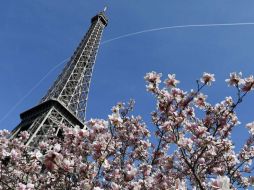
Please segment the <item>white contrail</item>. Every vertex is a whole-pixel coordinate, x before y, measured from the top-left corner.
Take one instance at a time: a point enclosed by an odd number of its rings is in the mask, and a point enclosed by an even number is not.
[[[211,27],[230,26],[237,26],[250,25],[254,25],[254,23],[252,22],[248,22],[244,23],[223,23],[205,24],[179,25],[163,27],[156,28],[144,30],[136,32],[126,34],[110,39],[106,40],[101,43],[102,45],[105,44],[109,43],[113,41],[129,37],[145,33],[153,32],[157,31],[170,29],[185,28],[204,27]],[[19,101],[0,119],[0,123],[6,119],[11,113],[11,112],[15,110],[17,106],[21,104],[40,84],[45,80],[50,73],[51,73],[58,67],[64,63],[66,63],[64,62],[70,58],[66,58],[47,72],[43,77],[43,78],[38,81]]]
[[[110,39],[103,41],[102,44],[104,44],[117,40],[133,36],[141,34],[146,33],[157,31],[170,29],[185,28],[203,27],[212,27],[229,26],[237,26],[250,25],[254,25],[254,22],[248,22],[244,23],[221,23],[207,24],[183,25],[179,25],[163,27],[156,28],[144,30],[136,32],[126,34]]]
[[[63,60],[48,71],[34,86],[19,100],[16,104],[12,106],[10,110],[0,119],[0,123],[2,123],[16,108],[18,106],[35,90],[52,72],[61,65],[65,63],[69,58],[67,58]]]

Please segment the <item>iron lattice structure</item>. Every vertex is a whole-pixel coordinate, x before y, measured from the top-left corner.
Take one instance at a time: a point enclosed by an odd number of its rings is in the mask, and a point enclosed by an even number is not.
[[[26,130],[30,133],[30,137],[26,145],[34,145],[46,138],[53,138],[59,131],[59,126],[63,124],[69,127],[73,127],[76,125],[83,127],[83,123],[85,120],[87,103],[90,84],[94,65],[102,34],[104,29],[107,25],[108,21],[104,11],[91,18],[91,25],[88,31],[80,43],[70,60],[64,68],[62,72],[47,93],[42,99],[38,105],[21,114],[21,122],[12,132],[12,138],[17,137],[20,132]]]

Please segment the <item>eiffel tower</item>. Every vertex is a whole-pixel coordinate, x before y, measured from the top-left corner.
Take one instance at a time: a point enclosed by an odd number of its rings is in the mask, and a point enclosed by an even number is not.
[[[30,137],[26,144],[27,145],[36,146],[39,142],[52,137],[59,133],[60,127],[58,126],[64,125],[68,127],[73,127],[77,125],[83,128],[84,124],[90,83],[94,65],[97,53],[104,28],[108,25],[108,20],[105,14],[106,8],[104,10],[92,18],[90,27],[88,31],[85,35],[71,58],[64,68],[62,72],[44,97],[43,97],[38,105],[20,114],[21,121],[19,125],[12,131],[11,138],[14,138],[18,136],[20,132],[26,130],[30,133]]]

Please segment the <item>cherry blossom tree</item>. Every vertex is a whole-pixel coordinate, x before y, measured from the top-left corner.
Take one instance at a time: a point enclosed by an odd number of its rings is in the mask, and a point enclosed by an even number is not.
[[[30,134],[26,131],[20,133],[20,138],[10,139],[8,130],[0,130],[0,189],[30,190],[35,189],[84,189],[93,190],[109,189],[118,190],[122,189],[145,190],[164,190],[168,189],[176,190],[199,189],[224,190],[246,188],[254,185],[253,165],[252,161],[254,157],[254,122],[248,123],[246,127],[250,135],[240,152],[235,152],[235,148],[231,138],[231,134],[234,127],[240,124],[236,115],[235,110],[247,94],[254,89],[254,81],[253,76],[243,78],[241,73],[231,73],[230,78],[225,81],[236,90],[236,99],[229,97],[213,106],[206,101],[207,95],[202,93],[202,89],[213,84],[215,79],[213,74],[204,73],[200,80],[197,80],[197,89],[186,92],[176,87],[179,82],[174,74],[167,76],[164,87],[160,88],[161,74],[152,71],[145,76],[147,83],[147,90],[153,94],[157,102],[156,108],[151,117],[153,129],[148,128],[140,116],[133,116],[132,112],[134,105],[134,100],[128,104],[118,103],[113,109],[107,120],[99,119],[93,119],[87,122],[82,129],[78,126],[71,128],[60,126],[63,135],[57,135],[53,138],[42,141],[34,148],[24,145]]]

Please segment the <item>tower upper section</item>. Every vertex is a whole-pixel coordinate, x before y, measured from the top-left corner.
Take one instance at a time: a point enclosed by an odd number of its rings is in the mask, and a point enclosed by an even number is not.
[[[96,20],[101,20],[102,24],[103,23],[106,27],[108,23],[108,19],[106,15],[105,16],[105,11],[103,11],[99,13],[91,19],[91,23],[98,21]]]
[[[63,70],[45,96],[42,98],[41,103],[51,99],[57,100],[61,102],[65,107],[75,115],[82,121],[86,120],[85,119],[87,102],[89,89],[94,65],[97,53],[102,35],[104,28],[108,25],[108,20],[105,14],[105,11],[102,11],[92,18],[90,27],[88,31],[83,38],[78,47]]]

